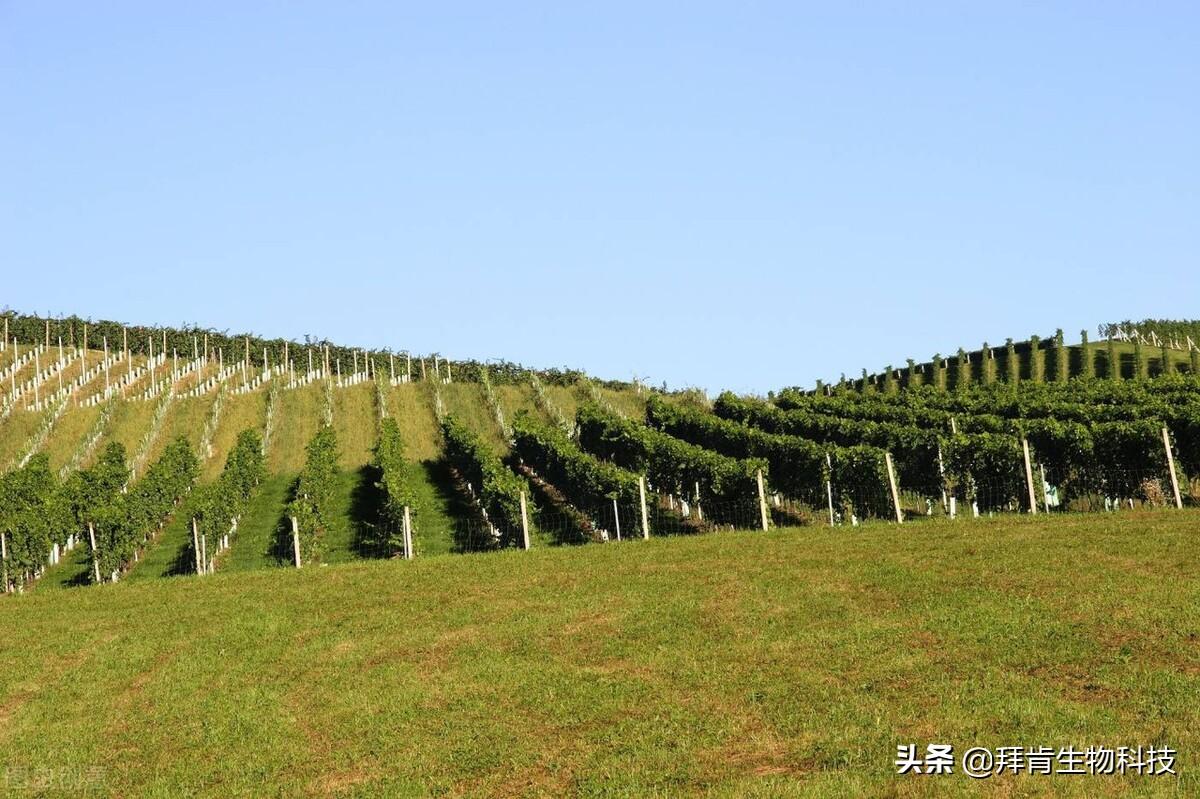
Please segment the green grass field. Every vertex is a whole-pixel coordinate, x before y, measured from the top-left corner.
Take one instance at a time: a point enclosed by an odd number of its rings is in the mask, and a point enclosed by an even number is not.
[[[1200,584],[1200,512],[984,520],[728,534],[482,555],[219,573],[6,597],[0,603],[5,665],[0,671],[0,767],[10,795],[33,795],[19,781],[41,773],[55,794],[131,796],[714,795],[720,796],[1197,795],[1200,787]],[[893,763],[898,743],[968,746],[1169,745],[1178,749],[1177,777],[1034,777],[896,776]]]

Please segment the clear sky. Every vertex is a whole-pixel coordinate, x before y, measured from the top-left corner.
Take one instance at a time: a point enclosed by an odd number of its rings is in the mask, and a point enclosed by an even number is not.
[[[583,368],[599,376],[756,392],[995,342],[1126,317],[1200,317],[1200,4],[1120,3],[602,3],[80,3],[0,0],[0,306],[153,323],[189,323],[274,336],[320,335],[351,344]]]

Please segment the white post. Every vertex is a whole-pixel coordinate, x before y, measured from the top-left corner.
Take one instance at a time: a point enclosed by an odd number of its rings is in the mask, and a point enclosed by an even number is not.
[[[947,509],[947,496],[944,464],[942,450],[939,442],[937,446],[937,452],[939,472],[941,480],[941,492],[943,509]]]
[[[0,562],[2,562],[3,570],[0,585],[0,593],[7,593],[9,582],[8,577],[6,533],[0,530]],[[7,318],[6,321],[6,330],[7,328]]]
[[[621,534],[619,512],[617,499],[614,497],[612,500],[617,541],[621,541]]]
[[[827,497],[829,520],[831,527],[835,526],[835,518],[832,491],[832,471],[831,458],[828,451],[826,455],[827,469],[827,477],[826,481]]]
[[[522,489],[520,496],[520,508],[524,550],[530,550],[530,537],[528,525],[526,495]]]
[[[697,519],[703,522],[703,514],[700,499],[701,499],[699,482],[695,481],[694,487],[695,489],[694,500],[696,507]]]
[[[1025,473],[1027,481],[1028,494],[1030,509],[1030,513],[1036,515],[1037,513],[1036,498],[1032,473],[1030,454],[1029,447],[1027,439],[1023,438],[1022,441]]]
[[[209,571],[209,562],[207,557],[206,534],[201,536],[200,541],[200,560],[203,565],[202,572],[207,574]]]
[[[414,554],[413,549],[412,530],[410,512],[409,506],[404,506],[403,523],[404,530],[403,530],[405,553],[405,559],[412,559]]]
[[[296,568],[301,568],[301,560],[298,521],[295,516],[291,517],[294,564]]]
[[[760,468],[757,472],[757,487],[761,526],[763,531],[768,531],[768,513],[765,499],[763,475]]]
[[[197,575],[201,574],[201,553],[199,540],[198,527],[195,517],[192,517],[193,546],[194,550],[195,570]]]
[[[893,462],[890,452],[885,452],[885,461],[888,474],[889,486],[897,522],[902,524],[903,520],[903,516],[898,495],[898,490]]]
[[[1173,453],[1171,448],[1168,428],[1164,425],[1162,429],[1162,434],[1175,502],[1177,509],[1181,509],[1183,506],[1174,463]]]
[[[647,540],[650,536],[646,498],[645,481],[645,476],[639,476],[639,497],[642,526],[643,538]]]
[[[93,523],[89,521],[88,524],[89,539],[91,548],[91,552],[93,561],[94,577],[96,584],[101,583],[97,549]]]

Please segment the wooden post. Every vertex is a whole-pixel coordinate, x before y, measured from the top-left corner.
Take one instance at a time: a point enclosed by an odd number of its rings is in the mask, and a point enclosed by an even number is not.
[[[520,496],[520,504],[521,520],[523,539],[523,547],[526,551],[530,549],[530,538],[528,524],[527,512],[526,495],[522,489]]]
[[[697,518],[699,521],[703,521],[703,515],[701,503],[701,499],[699,482],[695,480],[694,489],[695,487],[694,500],[696,508]]]
[[[832,491],[832,471],[831,458],[828,451],[826,455],[827,469],[827,477],[826,481],[827,497],[829,520],[831,527],[835,525],[835,518]]]
[[[885,461],[888,474],[889,486],[895,512],[897,523],[903,523],[903,517],[898,494],[898,490],[893,462],[890,452],[885,452]]]
[[[763,531],[768,531],[768,515],[765,497],[763,476],[760,468],[757,472],[757,487],[761,526]]]
[[[195,570],[197,575],[202,574],[201,565],[201,553],[199,539],[197,519],[193,516],[192,521],[193,543],[194,552]]]
[[[294,564],[296,568],[301,568],[301,560],[298,521],[295,516],[291,517]]]
[[[6,532],[0,530],[0,563],[2,563],[2,577],[0,577],[0,593],[7,593],[9,582],[8,577]],[[6,328],[7,326],[7,318],[6,320]]]
[[[648,539],[650,536],[646,498],[645,481],[645,476],[639,476],[639,496],[641,517],[642,525],[643,539]]]
[[[1048,492],[1046,490],[1046,481],[1044,465],[1045,464],[1039,463],[1039,472],[1042,485],[1043,499],[1043,508],[1045,513],[1049,515],[1050,511]]]
[[[1035,515],[1037,514],[1036,497],[1033,480],[1029,447],[1027,439],[1023,437],[1022,441],[1025,473],[1027,482],[1028,494],[1030,509],[1030,513]]]
[[[97,584],[101,582],[96,542],[93,523],[89,521],[88,524],[89,539],[93,563],[94,579]]]
[[[1177,509],[1181,509],[1183,506],[1174,463],[1173,453],[1171,448],[1168,428],[1164,425],[1162,429],[1162,434],[1175,502]]]
[[[612,500],[616,535],[617,541],[621,541],[621,534],[618,503],[615,497]]]
[[[209,572],[209,562],[207,557],[206,534],[201,535],[200,544],[200,560],[203,565],[201,571],[205,574]]]
[[[405,559],[412,559],[414,554],[413,549],[412,530],[411,523],[410,510],[409,506],[404,506],[403,521],[403,532],[405,552]]]

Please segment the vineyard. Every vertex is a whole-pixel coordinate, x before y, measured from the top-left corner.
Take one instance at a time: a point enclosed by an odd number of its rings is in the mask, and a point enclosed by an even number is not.
[[[1009,647],[1019,618],[967,585],[1000,558],[1007,576],[1060,615],[1076,613],[1075,580],[1175,603],[1170,574],[1154,571],[1151,541],[1121,558],[1113,553],[1149,531],[1183,552],[1200,503],[1200,371],[1188,327],[1162,328],[1193,349],[1145,348],[1121,323],[1099,344],[1011,343],[1002,352],[808,389],[786,387],[765,397],[666,390],[550,370],[220,333],[9,315],[0,359],[0,548],[6,637],[22,654],[0,683],[0,740],[76,763],[103,763],[110,792],[169,792],[167,785],[241,793],[266,775],[289,793],[327,795],[362,782],[391,793],[561,793],[622,772],[630,793],[673,793],[740,776],[747,762],[794,787],[796,761],[822,769],[869,763],[876,754],[838,732],[784,742],[780,728],[813,722],[773,670],[855,710],[844,726],[887,750],[876,715],[882,700],[894,724],[904,702],[876,688],[917,667],[897,654],[887,670],[855,677],[854,687],[831,688],[782,631],[796,623],[811,646],[832,646],[847,674],[870,668],[880,609],[927,602],[955,625],[954,606],[998,613],[997,646]],[[1041,647],[1078,647],[1077,621],[1062,620],[1020,652],[1009,682],[981,700],[1015,708],[1031,690],[1057,691],[1055,680],[1026,684]],[[360,704],[385,685],[415,749],[397,754],[398,782],[368,764],[398,736],[390,721],[368,728],[358,749]],[[217,775],[202,757],[174,758],[175,742],[151,731],[177,730],[190,752],[208,751],[208,728],[223,741],[252,738],[264,758]],[[706,730],[693,739],[655,742],[653,752],[675,751],[680,760],[645,762],[594,742],[661,734],[661,720],[682,712],[681,728]],[[92,651],[103,666],[91,695],[132,728],[112,733],[51,663],[87,663]],[[1164,617],[1145,614],[1143,638],[1182,663],[1190,657]],[[520,703],[521,723],[463,703],[460,686]],[[97,624],[82,653],[71,653],[72,613],[83,609]],[[581,746],[598,765],[573,776],[558,770],[559,752]],[[158,751],[156,765],[104,748],[110,734]],[[414,668],[448,674],[440,698],[415,694]],[[468,759],[450,758],[424,708],[434,706]],[[280,662],[295,696],[267,698],[258,690]],[[800,721],[767,721],[755,709],[772,696]],[[158,698],[145,706],[120,675],[130,667]],[[957,565],[927,576],[926,547]],[[38,720],[59,711],[74,721],[68,747],[56,722]],[[1030,566],[1029,548],[1050,547],[1058,561]],[[747,642],[743,622],[773,641],[770,652]],[[283,742],[255,715],[283,709],[271,730],[293,730]],[[571,721],[581,717],[603,734],[579,739]],[[295,740],[307,741],[311,762],[292,761]],[[42,650],[37,620],[45,618],[53,657]],[[825,611],[779,624],[800,605]],[[740,693],[724,697],[712,680],[736,684]],[[328,760],[330,737],[350,760]],[[846,619],[849,639],[821,619]],[[78,788],[79,772],[49,771]],[[693,689],[717,705],[690,707]],[[859,787],[868,793],[883,786],[877,773]],[[346,693],[342,681],[375,687]],[[736,707],[732,728],[716,724]]]
[[[581,373],[341,347],[326,341],[292,342],[200,330],[127,327],[118,323],[8,315],[0,368],[4,379],[0,525],[5,591],[259,568],[605,542],[736,529],[816,526],[851,527],[873,521],[915,525],[927,520],[1185,507],[1200,504],[1200,380],[1189,326],[1165,326],[1155,362],[1131,322],[1107,326],[1107,341],[1066,346],[1060,332],[1044,347],[1037,339],[924,368],[809,390],[788,387],[766,398],[652,390],[642,385],[595,381]],[[1133,367],[1119,369],[1118,344],[1133,352]]]

